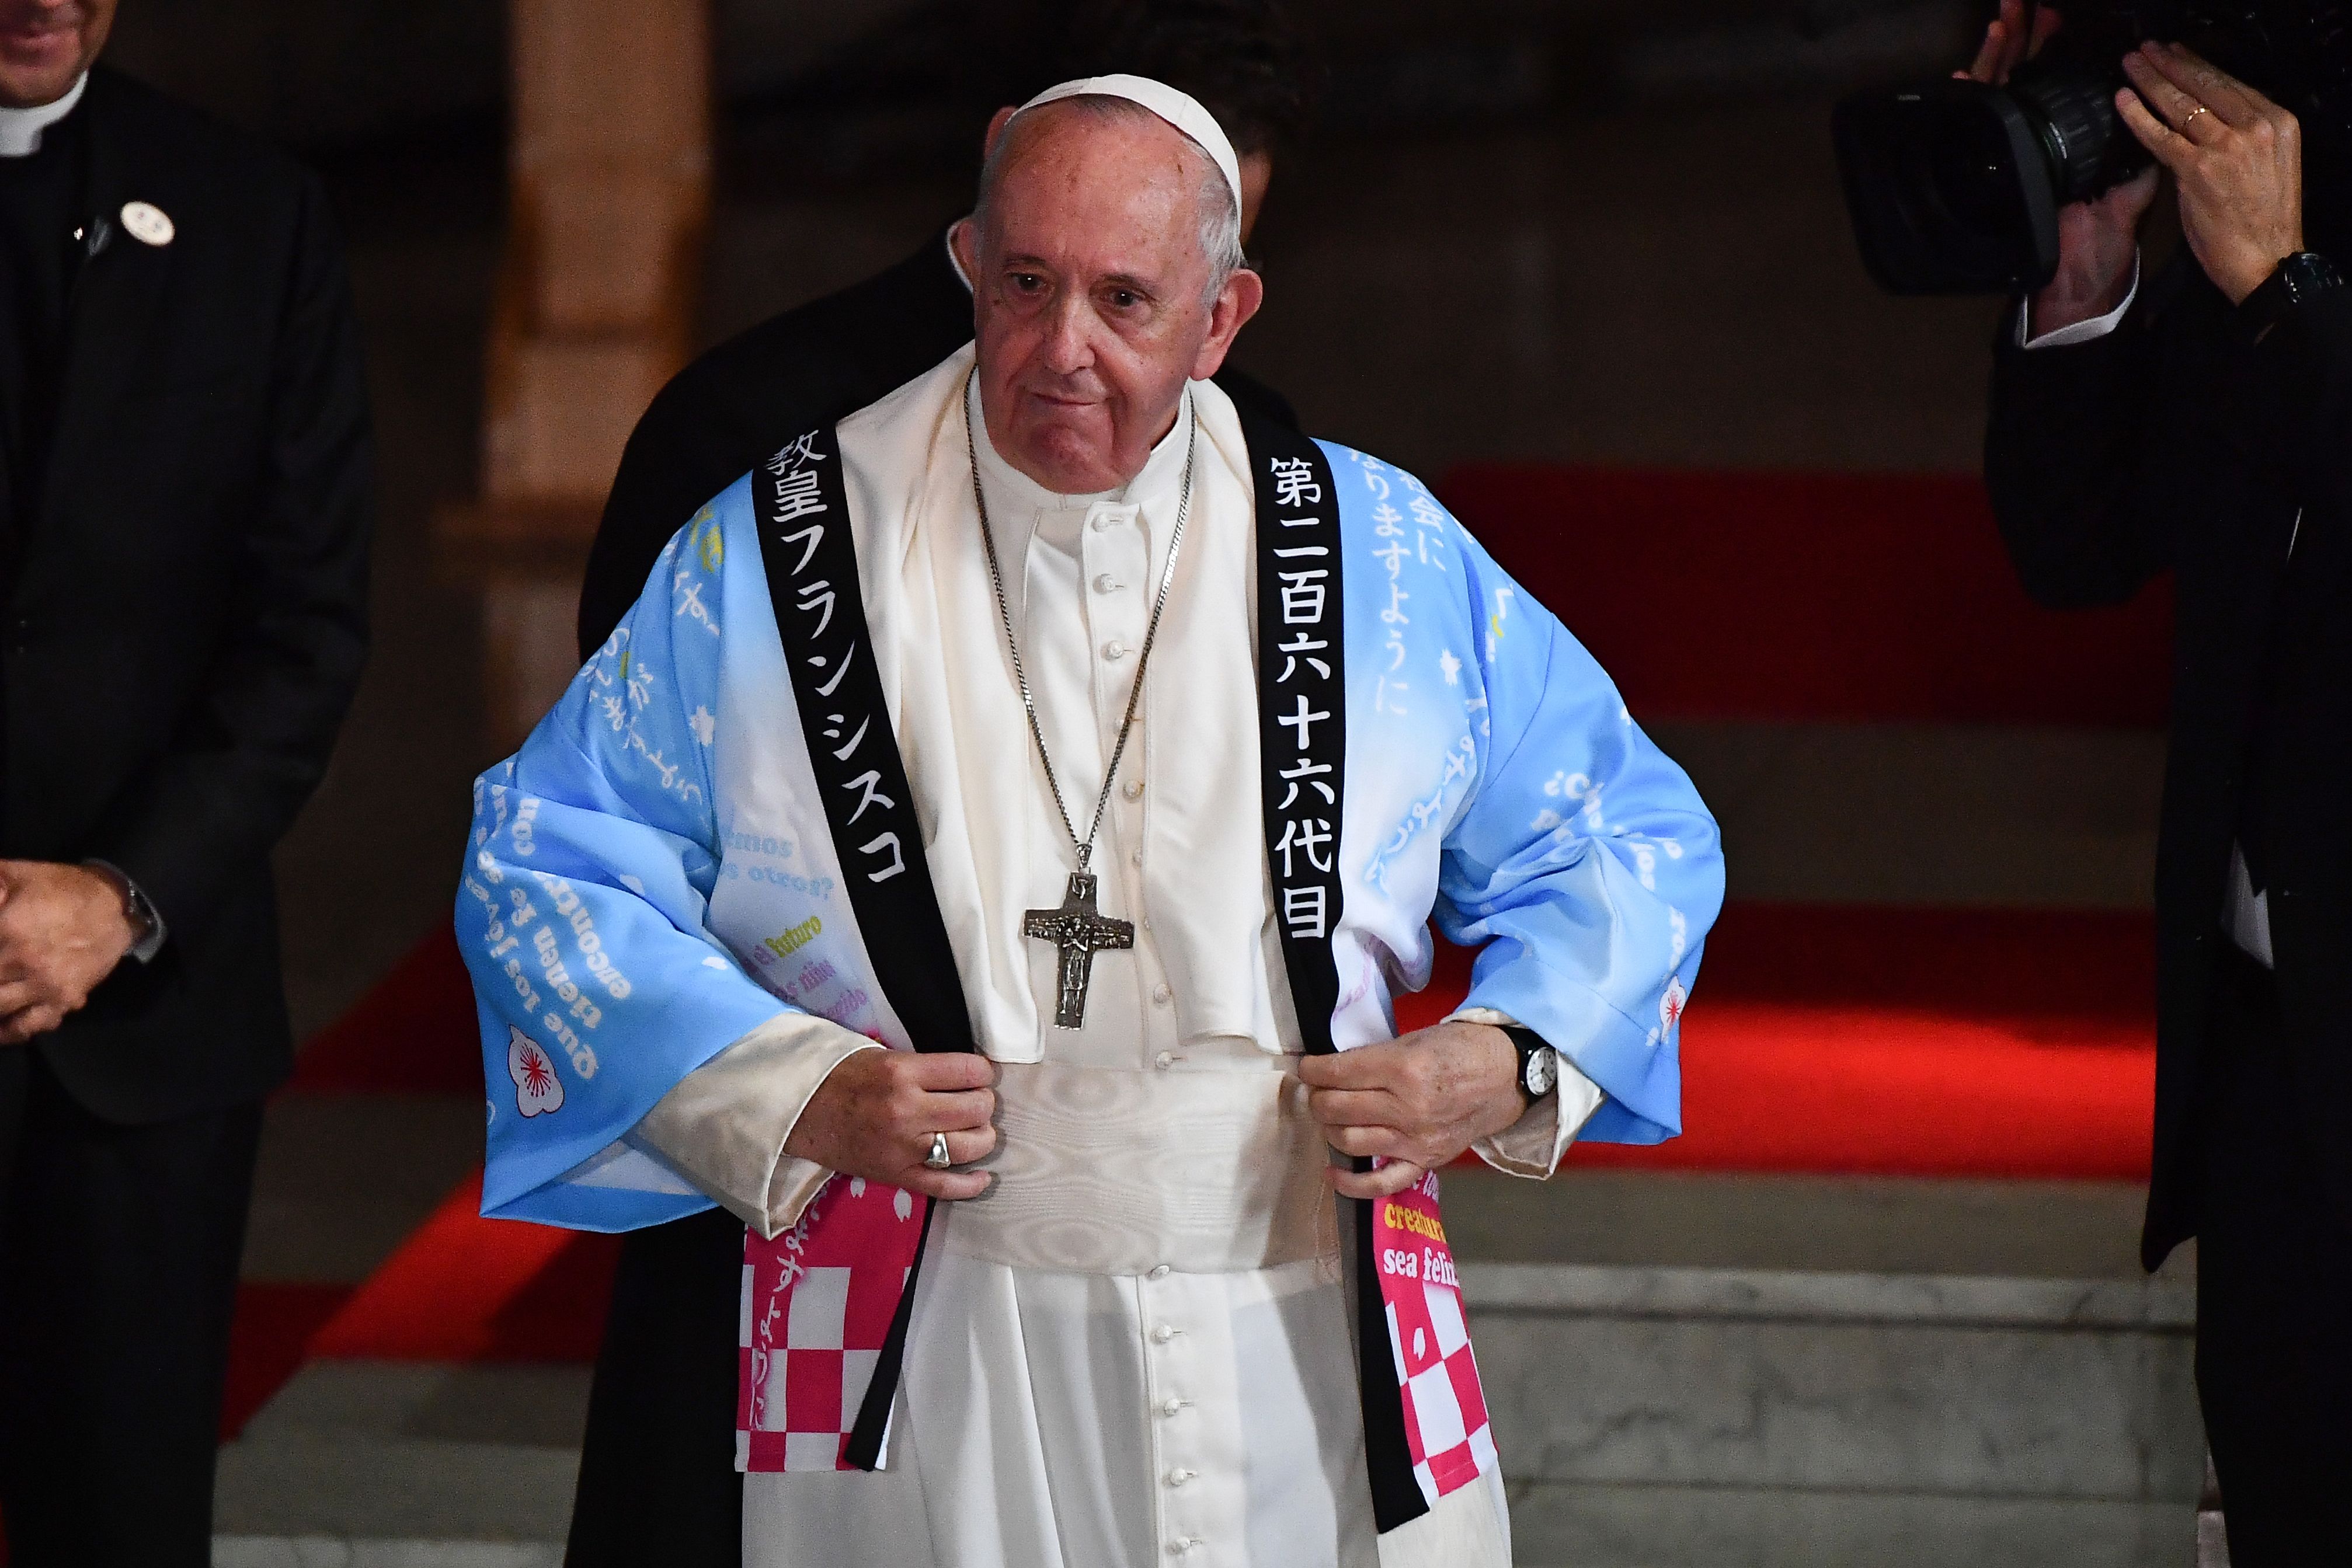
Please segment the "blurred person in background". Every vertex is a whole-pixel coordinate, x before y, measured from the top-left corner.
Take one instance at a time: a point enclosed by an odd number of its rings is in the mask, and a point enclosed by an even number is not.
[[[116,0],[0,0],[0,1510],[15,1568],[194,1568],[210,1562],[215,1440],[262,1103],[292,1062],[268,856],[320,779],[363,663],[371,482],[368,424],[352,305],[324,193],[314,178],[271,150],[97,65]]]
[[[675,377],[648,408],[628,443],[590,559],[579,612],[582,658],[600,650],[638,597],[661,550],[699,508],[796,434],[868,404],[949,357],[974,336],[972,289],[950,247],[961,217],[929,235],[907,259],[862,284],[774,317],[711,349]],[[567,1559],[573,1568],[639,1563],[737,1564],[742,1479],[734,1467],[738,1363],[732,1337],[741,1293],[743,1223],[721,1210],[631,1232],[625,1239],[594,1381]],[[1278,149],[1300,134],[1318,75],[1302,40],[1273,0],[1128,0],[1077,7],[1064,75],[1129,71],[1157,77],[1199,99],[1227,130],[1241,161],[1244,239],[1258,216]],[[1296,424],[1287,402],[1269,389],[1228,367],[1215,380],[1229,394],[1286,424]],[[1014,112],[1005,106],[987,126],[992,143]]]
[[[2198,1381],[2238,1568],[2352,1561],[2352,297],[2341,270],[2352,257],[2352,92],[2311,124],[2186,49],[2157,42],[2129,56],[2118,110],[2158,164],[2098,199],[2064,209],[2057,277],[2007,318],[1998,339],[1985,467],[1994,508],[2018,570],[2034,598],[2057,607],[2119,604],[2167,570],[2177,591],[2175,681],[2158,873],[2160,981],[2156,1142],[2142,1256],[2151,1270],[2192,1235],[2198,1240]],[[2006,0],[1970,75],[2004,81],[2057,25],[2048,11],[2030,28],[2016,0]],[[2185,242],[2168,266],[2141,272],[2141,232],[2162,180],[2169,178]]]

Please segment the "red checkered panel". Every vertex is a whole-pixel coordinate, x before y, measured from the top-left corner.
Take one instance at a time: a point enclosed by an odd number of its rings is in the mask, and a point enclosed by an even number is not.
[[[1431,1502],[1497,1468],[1498,1463],[1453,1263],[1438,1207],[1438,1179],[1432,1174],[1408,1190],[1376,1204],[1374,1231],[1378,1272],[1402,1403],[1409,1449],[1423,1495]]]
[[[843,1456],[912,1266],[921,1230],[921,1200],[898,1188],[836,1177],[811,1203],[797,1225],[772,1242],[747,1233],[742,1313],[740,1321],[739,1468],[754,1472],[826,1470],[848,1468]]]
[[[1424,1495],[1433,1500],[1466,1484],[1497,1463],[1486,1406],[1457,1290],[1447,1285],[1409,1281],[1389,1293],[1388,1318],[1402,1395],[1409,1447]]]

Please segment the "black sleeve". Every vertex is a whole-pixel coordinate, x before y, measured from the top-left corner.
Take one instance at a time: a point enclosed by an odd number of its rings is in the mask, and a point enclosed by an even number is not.
[[[577,632],[581,658],[585,661],[607,641],[639,598],[661,550],[699,507],[742,476],[741,399],[705,392],[695,375],[699,365],[666,384],[640,419],[627,442],[589,554],[579,604]]]
[[[1212,379],[1235,403],[1265,419],[1288,430],[1297,431],[1302,428],[1294,407],[1284,395],[1258,379],[1228,365]]]
[[[2159,392],[2180,279],[2170,273],[2144,282],[2139,296],[2114,331],[2086,343],[2027,350],[2017,343],[2017,310],[2005,313],[1996,344],[1984,465],[1989,493],[2005,543],[2027,591],[2039,602],[2062,608],[2123,603],[2169,563],[2175,529],[2157,446],[2163,437]]]
[[[2337,288],[2321,295],[2286,314],[2259,344],[2235,344],[2224,379],[2223,429],[2241,454],[2302,504],[2329,509],[2336,517],[2352,517],[2352,288]]]
[[[239,548],[238,594],[223,640],[169,748],[133,779],[104,818],[87,852],[116,865],[149,895],[175,941],[202,929],[223,895],[266,861],[320,779],[364,664],[373,486],[373,456],[358,327],[341,247],[321,187],[305,176],[296,195],[288,292],[272,349],[263,469]]]

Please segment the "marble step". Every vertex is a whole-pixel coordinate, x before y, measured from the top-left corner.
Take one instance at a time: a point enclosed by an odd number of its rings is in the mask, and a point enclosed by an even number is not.
[[[1604,1565],[2063,1563],[2072,1568],[2194,1562],[2202,1449],[2189,1376],[2190,1303],[2179,1281],[1474,1262],[1462,1267],[1500,1448],[1517,1499],[1521,1563]],[[240,1568],[530,1568],[554,1563],[568,1515],[587,1387],[585,1369],[321,1363],[307,1367],[222,1458],[217,1563]]]
[[[2178,1281],[2013,1279],[1678,1268],[1651,1269],[1465,1262],[1461,1273],[1506,1475],[1515,1481],[2023,1500],[2159,1507],[2192,1519],[2202,1477],[2203,1448],[2191,1375],[2193,1301]]]
[[[246,1535],[217,1535],[214,1542],[213,1568],[561,1568],[563,1552],[561,1542],[519,1543],[412,1539],[351,1539],[322,1535],[284,1539]]]
[[[568,1525],[590,1381],[586,1367],[465,1365],[328,1361],[305,1366],[222,1454],[215,1499],[215,1568],[555,1568]]]
[[[1521,1482],[1511,1487],[1515,1558],[1517,1568],[2200,1568],[2197,1516],[2193,1505],[1810,1490]]]
[[[2224,1568],[2226,1555],[2199,1556],[2198,1522],[2192,1511],[2164,1505],[1799,1490],[1524,1483],[1513,1487],[1515,1556],[1518,1568]],[[559,1568],[561,1544],[413,1538],[221,1536],[215,1541],[214,1568]]]

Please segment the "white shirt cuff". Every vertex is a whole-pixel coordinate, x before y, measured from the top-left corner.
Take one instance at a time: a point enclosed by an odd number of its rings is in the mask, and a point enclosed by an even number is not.
[[[1545,1179],[1554,1173],[1578,1134],[1606,1098],[1602,1091],[1573,1066],[1564,1055],[1555,1051],[1559,1074],[1554,1091],[1534,1103],[1514,1125],[1473,1145],[1473,1152],[1492,1167],[1506,1174],[1531,1179]],[[1496,1009],[1477,1007],[1463,1009],[1447,1019],[1503,1028],[1520,1027],[1519,1020]]]
[[[769,1239],[793,1224],[830,1172],[782,1151],[807,1104],[835,1068],[859,1051],[884,1049],[877,1043],[829,1020],[801,1013],[784,1013],[744,1036],[689,1074],[650,1110],[635,1129],[640,1138],[704,1192]]]
[[[2140,280],[2140,257],[2136,251],[2132,282],[2122,302],[2106,314],[2029,338],[2031,300],[2021,303],[2018,313],[2018,339],[2020,347],[2029,350],[2069,346],[2095,340],[2112,332],[2135,301]]]

